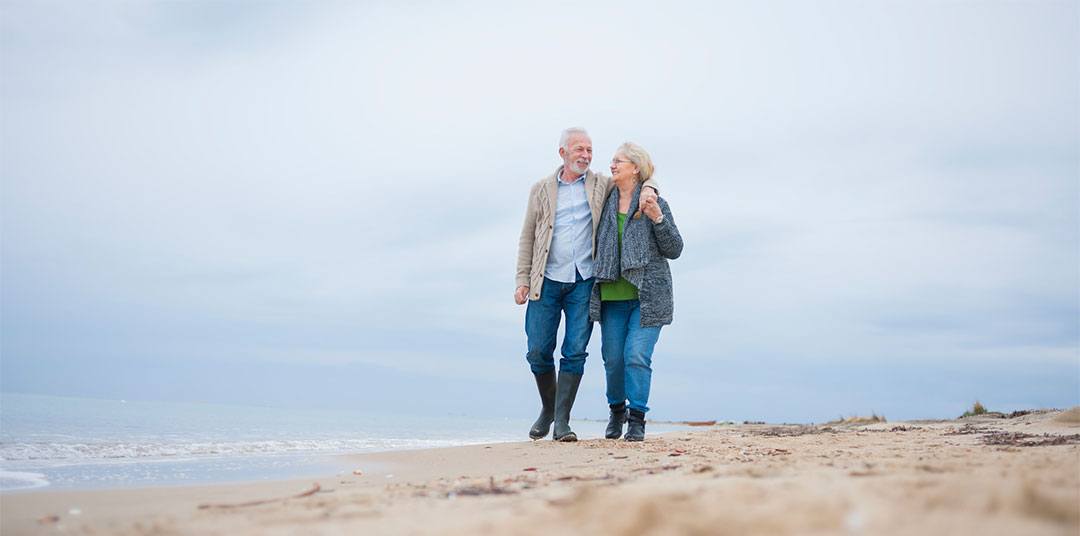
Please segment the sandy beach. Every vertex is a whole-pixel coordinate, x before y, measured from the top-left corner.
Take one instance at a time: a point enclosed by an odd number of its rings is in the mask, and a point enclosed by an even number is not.
[[[644,443],[589,439],[572,445],[541,441],[369,454],[349,457],[352,472],[299,481],[88,491],[34,491],[0,495],[0,528],[3,534],[428,534],[746,534],[978,534],[1075,535],[1080,533],[1080,408],[1064,411],[1039,411],[1013,416],[991,415],[944,421],[841,423],[818,425],[723,424],[649,437]]]

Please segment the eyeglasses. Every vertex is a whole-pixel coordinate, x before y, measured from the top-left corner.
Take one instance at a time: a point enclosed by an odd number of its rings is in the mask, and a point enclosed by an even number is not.
[[[618,159],[616,158],[611,161],[612,166],[613,165],[617,165],[621,163],[630,163],[632,162],[628,160]]]

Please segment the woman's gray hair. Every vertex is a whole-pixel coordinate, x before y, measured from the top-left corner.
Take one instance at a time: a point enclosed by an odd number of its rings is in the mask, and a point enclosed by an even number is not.
[[[643,182],[649,180],[655,171],[655,167],[650,156],[646,150],[638,144],[631,142],[625,142],[617,148],[616,154],[622,154],[638,168],[638,180]]]
[[[561,134],[559,144],[560,147],[569,151],[570,149],[569,144],[570,138],[576,135],[582,135],[591,139],[588,133],[584,128],[578,127],[572,127],[564,130]]]

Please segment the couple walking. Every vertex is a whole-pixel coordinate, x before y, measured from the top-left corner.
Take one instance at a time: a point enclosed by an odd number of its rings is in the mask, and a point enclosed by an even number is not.
[[[662,326],[672,323],[672,281],[667,260],[678,258],[684,245],[666,201],[658,196],[659,186],[652,178],[654,167],[649,154],[637,144],[626,142],[617,149],[610,165],[611,176],[591,172],[592,140],[583,128],[571,128],[562,132],[558,151],[563,163],[553,174],[538,181],[530,191],[517,257],[515,303],[528,303],[525,320],[528,350],[526,357],[536,381],[542,405],[541,414],[528,433],[532,439],[545,438],[554,422],[553,438],[558,441],[577,441],[568,421],[583,373],[593,321],[601,322],[603,358],[610,415],[605,437],[615,440],[623,435],[623,425],[629,422],[624,438],[628,441],[643,441],[651,377],[651,359]],[[563,315],[566,323],[557,377],[554,361],[557,331]]]

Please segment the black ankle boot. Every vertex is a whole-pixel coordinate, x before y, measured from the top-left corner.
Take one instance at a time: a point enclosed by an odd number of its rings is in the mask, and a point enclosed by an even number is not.
[[[623,425],[626,423],[627,415],[625,402],[610,406],[609,422],[605,432],[606,439],[618,439],[623,434]]]
[[[542,404],[542,408],[539,416],[532,426],[529,432],[529,438],[536,440],[541,439],[549,433],[550,427],[554,419],[554,413],[556,389],[556,376],[554,371],[542,374],[536,374],[535,377]]]
[[[625,436],[625,440],[637,442],[644,440],[645,432],[645,413],[632,409],[629,410],[628,427]]]
[[[583,375],[567,373],[560,371],[558,377],[555,401],[555,413],[553,437],[556,441],[565,442],[572,442],[577,441],[577,436],[571,429],[569,425],[570,413]]]

